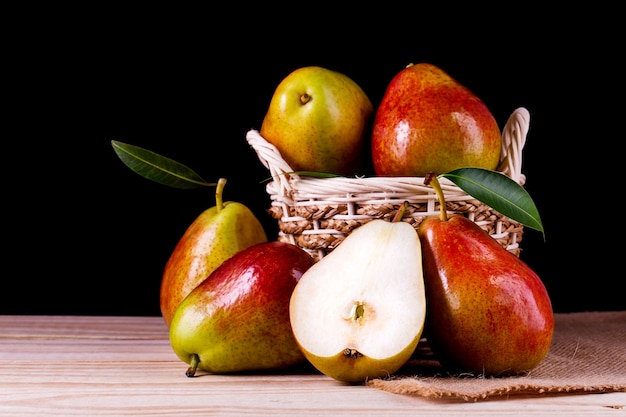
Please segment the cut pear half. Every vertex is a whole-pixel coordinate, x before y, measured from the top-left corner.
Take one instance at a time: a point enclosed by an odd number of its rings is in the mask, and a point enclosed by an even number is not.
[[[409,359],[419,342],[425,324],[426,304],[420,241],[415,229],[409,223],[374,220],[356,229],[335,249],[311,267],[300,279],[291,297],[290,304],[290,319],[295,338],[307,359],[321,372],[336,379],[346,381],[358,381],[394,373]]]

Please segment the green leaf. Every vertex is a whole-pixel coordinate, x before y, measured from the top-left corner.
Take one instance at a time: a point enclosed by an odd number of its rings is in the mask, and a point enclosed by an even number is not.
[[[503,215],[528,227],[541,232],[546,237],[539,213],[532,199],[526,190],[519,184],[507,176],[497,171],[471,167],[457,169],[438,176],[447,178],[468,194],[497,211]]]
[[[176,161],[140,147],[123,143],[112,139],[111,143],[116,154],[125,165],[138,174],[148,179],[164,185],[182,189],[190,189],[205,186],[215,186],[216,184],[207,182],[195,172],[186,166]]]

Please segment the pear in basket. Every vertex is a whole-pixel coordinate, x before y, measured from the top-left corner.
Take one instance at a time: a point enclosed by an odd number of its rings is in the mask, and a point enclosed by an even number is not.
[[[435,65],[427,63],[409,64],[391,80],[376,112],[372,132],[372,157],[375,171],[378,176],[412,176],[423,177],[428,172],[444,173],[458,168],[473,167],[494,170],[499,165],[501,148],[501,134],[497,123],[487,106],[473,93]]]
[[[514,375],[532,370],[540,363],[549,351],[554,329],[553,311],[548,293],[539,276],[518,257],[508,251],[477,224],[462,215],[447,215],[443,208],[438,216],[429,216],[418,225],[418,233],[422,246],[424,279],[426,284],[427,310],[426,334],[431,349],[443,366],[452,373],[472,373],[489,376]],[[425,183],[430,182],[438,195],[441,207],[445,207],[444,196],[436,177],[426,176]]]
[[[366,94],[356,82],[344,74],[317,66],[297,68],[279,83],[272,97],[261,127],[260,132],[267,142],[276,146],[282,157],[294,171],[311,171],[337,174],[349,176],[362,174],[369,159],[368,137],[374,112],[372,103]]]
[[[420,242],[415,228],[407,222],[396,221],[405,210],[401,209],[393,222],[375,219],[357,228],[336,248],[306,271],[294,289],[290,303],[290,319],[295,338],[309,362],[325,375],[340,381],[358,383],[369,379],[388,376],[405,364],[416,349],[424,327],[426,311],[426,302],[422,267]]]

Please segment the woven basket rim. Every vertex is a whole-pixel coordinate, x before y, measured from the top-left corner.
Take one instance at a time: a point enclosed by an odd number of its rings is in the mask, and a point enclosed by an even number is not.
[[[381,177],[375,176],[318,178],[301,176],[293,173],[294,171],[282,157],[278,149],[273,145],[266,141],[256,129],[250,129],[246,135],[246,139],[250,146],[254,149],[263,165],[269,170],[279,195],[292,196],[295,190],[302,195],[308,193],[322,195],[328,193],[334,194],[339,193],[351,194],[366,193],[373,190],[385,190],[392,194],[407,192],[433,194],[432,188],[424,185],[424,177]],[[522,151],[525,145],[530,121],[530,114],[526,108],[520,106],[510,115],[502,131],[502,144],[500,161],[497,171],[501,172],[523,186],[526,178],[522,173]],[[466,195],[458,187],[446,178],[442,178],[440,182],[446,195]]]

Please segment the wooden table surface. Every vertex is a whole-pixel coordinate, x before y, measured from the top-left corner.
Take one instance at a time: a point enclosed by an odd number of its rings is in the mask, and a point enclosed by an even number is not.
[[[9,316],[0,316],[0,416],[148,416],[258,415],[287,416],[321,415],[338,416],[436,415],[447,416],[513,415],[588,416],[626,416],[626,393],[591,394],[501,398],[477,402],[452,401],[399,395],[364,386],[339,383],[307,368],[292,373],[244,375],[215,375],[205,374],[192,378],[185,377],[186,365],[175,356],[169,344],[166,326],[161,317]]]

